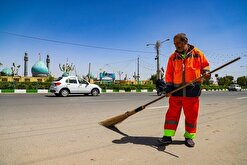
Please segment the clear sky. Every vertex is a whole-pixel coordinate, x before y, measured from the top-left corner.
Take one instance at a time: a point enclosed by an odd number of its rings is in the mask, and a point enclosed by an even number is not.
[[[162,41],[168,38],[172,40],[163,43],[160,49],[161,53],[160,62],[165,69],[168,57],[174,51],[173,36],[178,33],[183,32],[187,34],[190,44],[194,45],[203,51],[211,64],[212,69],[241,55],[241,60],[218,72],[219,76],[231,75],[235,77],[243,76],[247,76],[247,0],[135,0],[19,0],[0,0],[0,61],[3,65],[0,70],[6,67],[11,67],[13,62],[22,65],[18,74],[23,75],[24,66],[23,57],[26,51],[29,56],[29,76],[31,76],[31,67],[37,62],[39,58],[38,54],[41,53],[41,59],[45,62],[46,55],[49,54],[51,59],[51,73],[57,77],[61,75],[58,65],[65,63],[67,58],[69,62],[75,64],[78,75],[87,75],[89,62],[91,65],[91,71],[95,76],[102,70],[109,72],[122,72],[132,79],[133,73],[137,71],[137,57],[140,57],[140,73],[141,79],[146,79],[156,72],[155,49],[151,46],[146,46],[147,43],[154,43],[158,40]],[[8,34],[11,33],[27,36],[24,37]],[[31,38],[33,37],[44,39],[47,41]],[[47,40],[55,40],[60,42],[51,42]],[[115,49],[128,50],[134,51],[121,51]],[[100,49],[102,48],[114,48],[112,49]],[[64,44],[61,42],[74,44]]]

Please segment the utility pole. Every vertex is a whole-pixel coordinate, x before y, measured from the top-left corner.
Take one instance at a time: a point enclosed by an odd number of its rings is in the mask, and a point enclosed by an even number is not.
[[[66,73],[67,71],[68,67],[67,69],[68,65],[68,59],[67,57],[66,62],[65,67],[66,65],[65,70]]]
[[[155,59],[157,62],[157,80],[160,79],[161,79],[160,72],[160,67],[159,54],[159,49],[161,44],[160,41],[157,41],[155,45],[156,53],[157,54]]]
[[[90,80],[91,68],[91,63],[89,63],[89,67],[88,76],[89,82]]]
[[[167,39],[163,41],[159,41],[159,40],[155,42],[157,43],[153,44],[147,44],[146,46],[154,45],[154,47],[156,51],[156,55],[155,60],[157,60],[157,72],[156,70],[157,74],[157,80],[160,79],[161,79],[160,68],[160,63],[159,58],[160,52],[159,51],[161,44],[167,41],[169,41],[169,39]]]
[[[139,84],[140,75],[139,70],[139,56],[137,59],[137,84]]]
[[[75,75],[78,76],[77,73],[76,67],[74,65],[75,71]]]

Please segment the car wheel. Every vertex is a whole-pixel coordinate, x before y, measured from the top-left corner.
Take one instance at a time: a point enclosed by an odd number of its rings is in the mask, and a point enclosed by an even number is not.
[[[63,89],[60,91],[60,95],[64,97],[67,97],[69,95],[69,91],[67,89]]]
[[[92,96],[98,96],[99,94],[99,90],[95,88],[94,89],[93,88],[91,92]]]

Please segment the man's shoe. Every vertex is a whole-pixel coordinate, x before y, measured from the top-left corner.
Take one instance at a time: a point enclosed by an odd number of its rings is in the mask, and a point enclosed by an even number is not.
[[[188,147],[194,147],[195,145],[194,141],[193,140],[189,138],[185,138],[185,145]]]
[[[168,145],[172,143],[172,138],[169,136],[164,136],[160,139],[158,139],[158,142],[164,145]]]

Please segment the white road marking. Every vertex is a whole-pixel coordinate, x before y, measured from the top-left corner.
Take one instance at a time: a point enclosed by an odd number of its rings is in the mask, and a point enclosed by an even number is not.
[[[240,98],[235,98],[238,99],[246,99],[247,97],[238,97]]]
[[[168,107],[168,105],[167,106],[163,106],[151,107],[146,108],[148,109],[159,109]]]
[[[109,99],[107,100],[101,100],[87,101],[84,102],[109,102],[120,101],[124,101],[129,99]]]
[[[125,101],[129,99],[110,99],[106,100],[108,99],[104,100],[103,99],[101,100],[83,100],[80,98],[76,98],[74,99],[70,99],[70,101],[76,101],[80,100],[85,103],[91,103],[104,102],[108,102],[121,101]]]

